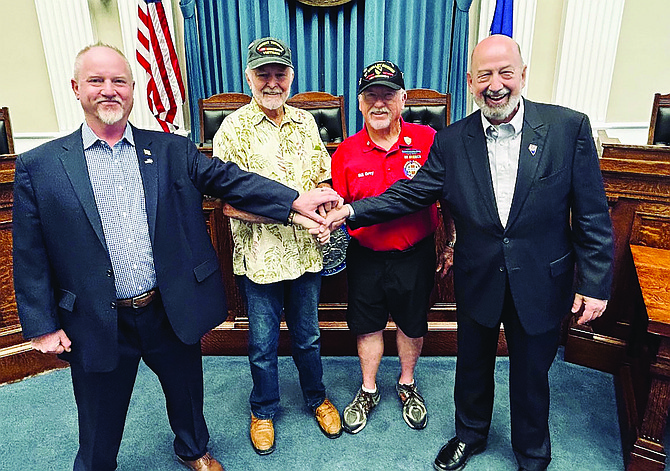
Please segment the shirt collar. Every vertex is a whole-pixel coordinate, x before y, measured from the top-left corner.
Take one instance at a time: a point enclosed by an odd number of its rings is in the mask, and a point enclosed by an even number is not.
[[[512,119],[508,124],[512,125],[515,135],[521,132],[523,127],[523,118],[525,109],[524,104],[524,100],[521,96],[518,110]],[[485,117],[483,113],[480,113],[483,127],[485,131],[491,126],[495,126]]]
[[[402,117],[400,117],[401,131],[397,140],[395,144],[387,151],[376,145],[370,137],[368,131],[367,127],[364,123],[364,129],[366,137],[366,147],[365,151],[369,151],[373,149],[377,148],[386,152],[390,152],[396,149],[396,144],[398,148],[403,147],[412,147],[412,138],[405,133],[406,128],[405,123]]]
[[[89,148],[98,141],[101,141],[102,139],[98,137],[86,122],[84,121],[82,128],[82,136],[83,146],[85,150]],[[131,126],[127,123],[121,140],[126,140],[130,145],[135,146],[134,139]]]

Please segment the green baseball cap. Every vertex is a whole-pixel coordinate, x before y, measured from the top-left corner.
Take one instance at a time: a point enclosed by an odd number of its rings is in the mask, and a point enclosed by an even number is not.
[[[291,57],[291,52],[288,46],[282,41],[276,38],[267,37],[254,40],[249,46],[248,49],[247,68],[254,69],[263,65],[273,63],[281,64],[293,68]]]

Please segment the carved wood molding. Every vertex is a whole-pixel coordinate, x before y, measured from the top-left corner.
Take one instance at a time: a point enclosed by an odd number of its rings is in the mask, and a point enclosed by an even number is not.
[[[344,5],[344,4],[349,3],[354,0],[296,0],[299,2],[310,6],[323,7],[328,7]]]

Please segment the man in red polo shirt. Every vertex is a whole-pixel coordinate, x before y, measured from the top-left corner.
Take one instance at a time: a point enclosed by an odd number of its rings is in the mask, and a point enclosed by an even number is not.
[[[433,288],[436,260],[433,234],[438,223],[437,207],[433,206],[392,221],[350,231],[351,239],[347,252],[348,296],[347,322],[350,329],[357,334],[357,347],[361,366],[363,383],[353,400],[343,411],[343,429],[350,433],[357,433],[365,427],[370,410],[379,403],[380,396],[376,383],[376,376],[383,354],[383,331],[390,315],[397,326],[396,340],[401,372],[396,387],[402,406],[402,417],[412,429],[423,429],[427,424],[427,411],[414,379],[414,369],[421,352],[424,336],[427,331],[427,314],[430,294]],[[380,60],[364,68],[358,83],[358,103],[365,122],[363,129],[340,144],[332,158],[331,169],[333,188],[349,203],[366,197],[379,195],[397,180],[412,178],[427,158],[435,133],[431,127],[404,122],[401,116],[406,97],[403,74],[395,64]]]

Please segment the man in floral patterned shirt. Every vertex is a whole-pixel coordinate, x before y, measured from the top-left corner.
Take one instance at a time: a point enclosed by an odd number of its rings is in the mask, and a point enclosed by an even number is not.
[[[298,370],[305,403],[312,410],[323,433],[331,439],[341,435],[341,424],[338,411],[326,397],[322,376],[318,304],[323,264],[321,250],[317,241],[307,230],[291,224],[285,225],[241,212],[228,211],[235,219],[231,225],[235,245],[233,257],[234,272],[239,278],[249,317],[249,357],[253,382],[250,398],[251,414],[250,437],[254,450],[263,456],[275,450],[273,419],[279,408],[277,352],[282,311],[291,334],[293,358]],[[224,160],[236,162],[242,169],[254,172],[284,184],[300,192],[308,191],[330,180],[330,157],[320,138],[315,121],[310,113],[286,105],[294,74],[290,50],[283,41],[273,38],[260,38],[250,44],[245,76],[253,95],[252,101],[227,117],[214,137],[214,155]]]

